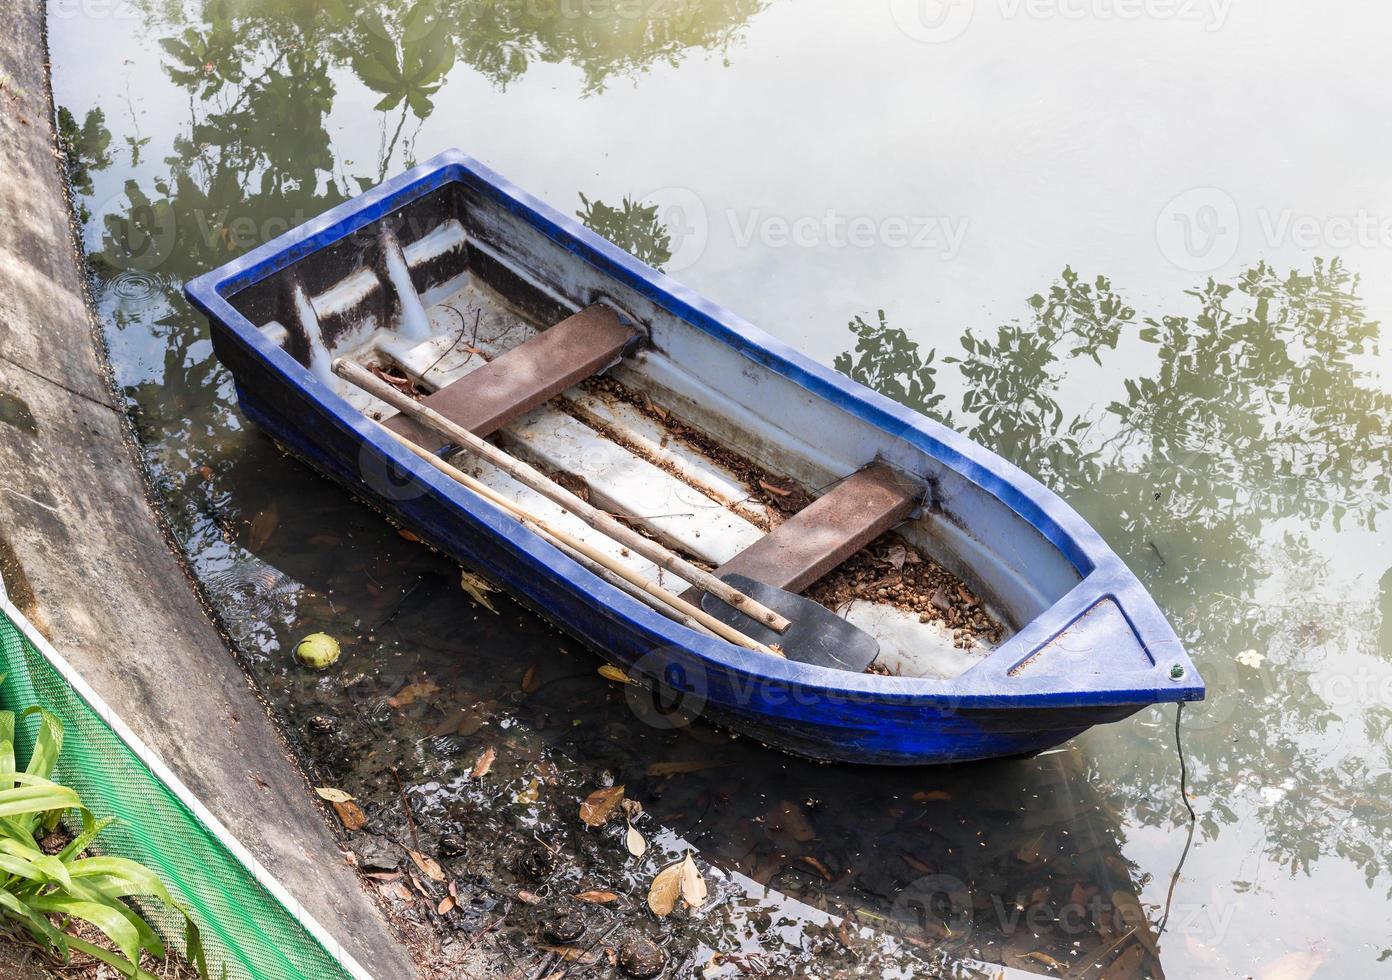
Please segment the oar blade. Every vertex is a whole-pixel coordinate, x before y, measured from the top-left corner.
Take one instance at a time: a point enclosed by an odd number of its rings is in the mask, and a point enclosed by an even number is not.
[[[781,635],[708,593],[702,596],[701,607],[713,617],[768,645],[777,645],[789,660],[859,673],[864,671],[878,656],[879,644],[872,636],[815,601],[765,584],[738,574],[720,576],[728,584],[790,620],[791,627]]]

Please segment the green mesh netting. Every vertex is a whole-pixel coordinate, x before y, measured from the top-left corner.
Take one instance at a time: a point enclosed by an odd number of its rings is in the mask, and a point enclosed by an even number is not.
[[[0,671],[7,675],[0,689],[0,708],[16,711],[37,703],[59,716],[65,728],[63,748],[54,779],[74,789],[96,817],[118,818],[99,838],[97,850],[143,863],[162,877],[174,897],[182,901],[201,930],[211,976],[231,980],[345,980],[351,974],[321,945],[192,811],[159,779],[64,679],[62,675],[0,610]],[[142,910],[171,949],[184,953],[183,920],[172,910],[142,903]],[[27,758],[37,721],[33,718],[22,734],[17,733],[19,759]]]

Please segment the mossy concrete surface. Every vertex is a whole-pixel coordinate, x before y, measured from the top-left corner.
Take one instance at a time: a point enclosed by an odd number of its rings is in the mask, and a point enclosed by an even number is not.
[[[131,427],[112,388],[109,370],[84,290],[81,259],[75,248],[61,163],[54,143],[42,0],[4,0],[0,10],[0,204],[0,571],[12,598],[130,726],[320,922],[375,976],[387,980],[412,976],[415,971],[353,869],[344,860],[333,832],[267,710],[204,610],[150,497]]]

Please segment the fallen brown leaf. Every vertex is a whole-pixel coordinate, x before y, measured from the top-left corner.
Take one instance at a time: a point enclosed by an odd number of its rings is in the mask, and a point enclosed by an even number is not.
[[[835,877],[832,873],[822,861],[814,856],[808,855],[804,855],[800,859],[815,870],[828,882],[833,881]]]
[[[641,858],[646,851],[647,847],[646,841],[642,834],[633,827],[631,823],[628,822],[626,832],[626,848],[632,856]]]
[[[651,884],[647,897],[647,903],[651,911],[659,917],[665,917],[673,911],[681,894],[683,867],[686,859],[668,865],[659,871]]]
[[[428,856],[413,850],[408,850],[408,854],[419,869],[430,878],[436,881],[444,881],[446,877],[442,868],[436,861]]]
[[[535,692],[540,686],[540,682],[536,665],[532,665],[526,671],[523,676],[521,683],[521,689],[524,694],[530,694]]]
[[[615,893],[610,891],[596,890],[588,890],[574,895],[577,900],[595,904],[605,904],[616,901],[619,896]]]
[[[316,787],[315,792],[323,799],[331,803],[340,803],[352,801],[354,798],[343,790],[329,787]]]
[[[487,596],[491,592],[495,591],[492,585],[480,576],[467,571],[461,571],[461,586],[473,600],[495,614],[497,614],[497,610]]]
[[[456,902],[452,896],[446,895],[440,902],[436,910],[439,915],[445,915],[455,907]]]
[[[409,705],[422,698],[438,693],[440,689],[439,685],[429,679],[406,684],[393,696],[388,699],[388,704],[393,707],[401,707]]]
[[[358,805],[351,801],[331,802],[333,808],[345,828],[350,831],[360,830],[365,826],[367,818],[365,814]]]
[[[706,884],[689,851],[681,864],[681,875],[680,888],[683,901],[691,908],[699,908],[705,900],[708,894]]]
[[[476,759],[471,771],[471,775],[475,778],[479,778],[485,775],[490,771],[496,756],[496,749],[490,745],[485,748]]]
[[[920,802],[944,801],[952,799],[952,793],[942,790],[935,790],[931,791],[923,791],[915,792],[912,796],[912,800]]]
[[[581,820],[589,827],[599,827],[608,821],[624,798],[624,786],[620,784],[615,786],[602,788],[593,792],[581,803],[579,813]]]

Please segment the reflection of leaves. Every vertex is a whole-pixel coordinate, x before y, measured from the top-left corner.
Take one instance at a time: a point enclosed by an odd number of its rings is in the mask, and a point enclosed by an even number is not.
[[[1234,709],[1227,724],[1194,730],[1187,740],[1204,785],[1268,785],[1271,773],[1335,773],[1323,786],[1286,792],[1262,810],[1273,856],[1293,869],[1307,869],[1324,852],[1339,853],[1373,876],[1389,871],[1385,851],[1373,843],[1388,830],[1385,815],[1365,825],[1344,816],[1387,794],[1388,776],[1372,770],[1356,751],[1334,763],[1320,746],[1323,734],[1343,724],[1338,710],[1311,690],[1318,658],[1335,649],[1377,650],[1377,611],[1351,608],[1346,597],[1321,599],[1320,588],[1332,572],[1301,530],[1353,523],[1371,531],[1392,500],[1392,395],[1380,389],[1359,365],[1376,350],[1378,325],[1366,317],[1354,277],[1338,261],[1316,260],[1309,271],[1280,275],[1263,263],[1228,282],[1209,281],[1188,293],[1196,308],[1145,318],[1136,337],[1154,352],[1154,368],[1121,376],[1123,393],[1097,420],[1064,412],[1056,394],[1079,357],[1119,374],[1106,360],[1136,315],[1101,277],[1087,284],[1068,269],[1046,293],[1030,299],[1030,320],[962,335],[962,356],[945,357],[963,381],[960,424],[975,438],[1053,485],[1088,517],[1145,581],[1201,662],[1233,685],[1263,684],[1259,692],[1216,689],[1217,699],[1257,696],[1256,706]],[[939,399],[928,355],[881,316],[879,324],[851,323],[857,347],[837,357],[836,368],[916,408]],[[1161,774],[1151,773],[1121,786],[1141,818],[1166,824],[1174,814],[1149,797]],[[1208,793],[1200,826],[1209,837],[1240,816],[1223,794]],[[1245,667],[1233,677],[1235,652],[1251,648],[1266,651],[1270,667]],[[1365,713],[1371,745],[1385,736],[1385,718]],[[1278,603],[1257,599],[1261,589],[1286,598]]]
[[[932,365],[937,352],[930,350],[926,356],[919,355],[919,347],[902,329],[889,327],[884,310],[877,310],[878,323],[870,324],[857,314],[848,327],[857,336],[855,352],[858,356],[853,362],[851,352],[844,352],[835,358],[834,367],[851,378],[888,396],[915,410],[930,414],[943,399],[943,395],[934,391],[936,369]]]
[[[240,82],[243,77],[243,60],[242,39],[230,16],[227,2],[216,0],[205,8],[206,31],[189,26],[179,35],[160,39],[159,44],[173,61],[167,68],[172,80],[205,99],[221,90],[225,84]]]
[[[576,214],[587,227],[659,271],[672,255],[670,234],[659,219],[657,204],[644,206],[625,195],[621,207],[615,208],[599,200],[592,201],[581,192],[582,207]]]
[[[393,109],[404,100],[417,117],[424,120],[434,109],[429,97],[438,91],[455,58],[453,41],[444,24],[436,19],[425,2],[420,2],[409,8],[399,29],[403,40],[396,42],[376,9],[371,9],[361,15],[369,22],[358,40],[359,47],[350,60],[354,71],[366,86],[384,96],[374,107],[383,111]]]
[[[80,127],[71,111],[64,106],[57,109],[58,134],[64,153],[68,179],[74,190],[81,195],[92,195],[94,188],[91,175],[95,171],[105,170],[112,162],[109,152],[112,136],[105,124],[104,112],[99,108],[89,109]],[[83,214],[83,220],[90,216]]]

